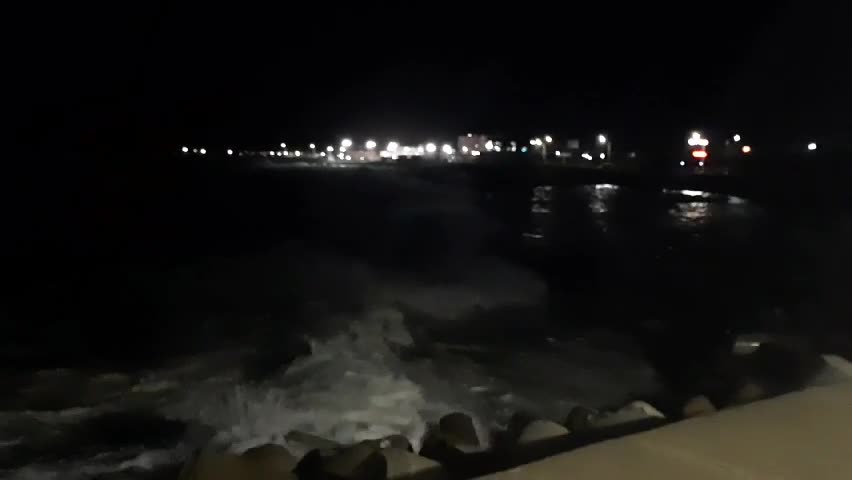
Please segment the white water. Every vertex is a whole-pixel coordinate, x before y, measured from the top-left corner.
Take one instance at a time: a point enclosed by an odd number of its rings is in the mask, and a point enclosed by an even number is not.
[[[488,441],[487,428],[503,423],[508,415],[520,409],[537,411],[557,419],[576,404],[617,403],[638,392],[653,390],[656,386],[653,373],[643,362],[619,352],[599,350],[580,342],[542,342],[544,347],[503,353],[498,346],[429,346],[428,353],[406,361],[399,352],[410,347],[413,341],[398,312],[383,308],[364,317],[343,319],[350,325],[335,336],[311,341],[311,355],[295,360],[288,368],[259,383],[247,383],[236,366],[248,350],[233,350],[185,359],[181,363],[142,375],[120,396],[91,407],[60,412],[3,412],[4,416],[29,416],[45,429],[61,429],[102,413],[143,407],[156,410],[165,416],[213,428],[214,441],[239,451],[261,443],[285,443],[283,435],[295,429],[345,443],[394,434],[407,435],[416,449],[428,423],[451,411],[466,411],[474,417],[484,445]],[[133,467],[147,469],[179,461],[192,448],[208,441],[205,433],[181,439],[173,448],[149,450],[130,446],[74,461],[40,463],[0,474],[3,479],[74,479]],[[4,438],[3,449],[27,441]],[[485,361],[465,355],[489,353]]]

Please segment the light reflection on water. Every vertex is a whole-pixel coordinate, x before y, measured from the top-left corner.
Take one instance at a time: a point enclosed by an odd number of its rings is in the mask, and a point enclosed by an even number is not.
[[[579,187],[562,189],[547,185],[535,187],[532,192],[531,213],[531,227],[523,236],[528,239],[540,241],[550,238],[554,226],[570,224],[573,231],[582,230],[584,220],[592,228],[604,233],[608,233],[618,219],[640,219],[645,216],[649,224],[662,220],[663,226],[679,230],[701,228],[711,224],[748,216],[753,212],[752,205],[744,198],[695,190],[680,190],[664,189],[659,196],[648,195],[611,184],[598,184]],[[576,213],[585,211],[585,216]]]

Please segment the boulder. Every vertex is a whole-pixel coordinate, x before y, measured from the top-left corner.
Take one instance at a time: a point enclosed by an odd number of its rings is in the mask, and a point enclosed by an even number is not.
[[[299,431],[293,430],[285,435],[285,439],[290,450],[299,457],[313,450],[333,450],[341,447],[340,443],[314,435]]]
[[[635,401],[622,408],[614,412],[600,415],[593,420],[592,424],[594,428],[605,428],[629,424],[637,422],[655,419],[665,420],[665,416],[655,408],[649,404],[643,401]]]
[[[322,470],[327,478],[353,480],[386,480],[388,468],[387,459],[370,443],[362,442],[345,449],[338,454],[328,459],[323,466]]]
[[[275,444],[267,444],[246,450],[243,454],[242,457],[263,467],[271,472],[288,473],[294,470],[297,464],[297,458],[290,453],[285,447]]]
[[[404,449],[394,448],[389,448],[381,451],[387,463],[387,480],[415,479],[422,480],[443,480],[447,478],[447,474],[442,465],[435,461],[418,455]]]
[[[712,414],[716,412],[717,410],[713,403],[704,395],[699,395],[688,400],[684,405],[682,409],[683,418],[691,418],[699,416]]]
[[[518,439],[518,444],[522,445],[552,438],[566,435],[570,433],[568,429],[561,425],[551,421],[545,420],[534,420],[525,427]]]
[[[754,381],[747,381],[735,391],[731,403],[735,405],[740,405],[752,402],[766,398],[768,395],[766,388],[760,384]]]
[[[392,448],[409,451],[409,452],[413,451],[412,446],[408,438],[402,435],[393,435],[383,438],[380,444],[381,448]]]
[[[577,432],[587,430],[591,428],[594,420],[598,413],[594,410],[583,406],[576,406],[570,411],[568,416],[565,421],[565,425],[571,432]]]
[[[472,418],[466,414],[458,412],[454,412],[446,415],[441,418],[439,422],[439,429],[441,434],[448,443],[457,447],[480,447],[480,442]]]
[[[179,480],[241,480],[245,479],[260,480],[295,480],[296,476],[288,471],[280,471],[280,465],[275,461],[268,463],[260,458],[252,458],[225,452],[217,452],[210,450],[203,450],[185,464],[178,477]]]

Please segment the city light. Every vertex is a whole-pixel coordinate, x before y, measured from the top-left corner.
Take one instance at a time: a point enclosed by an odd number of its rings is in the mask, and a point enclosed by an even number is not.
[[[597,140],[599,144],[603,144],[602,145],[607,143],[607,138],[605,135],[601,134],[600,133],[597,137]]]
[[[280,145],[282,149],[285,149],[286,147],[286,143],[282,142]]]
[[[321,157],[325,157],[326,156],[326,152],[321,152],[320,155]]]
[[[560,156],[561,155],[561,151],[557,151],[559,150],[555,151],[555,154],[556,156]]]
[[[350,161],[351,161],[352,157],[350,155],[346,155],[345,158],[345,160]]]
[[[283,156],[289,156],[289,151],[285,151],[287,150],[283,151]],[[282,154],[282,152],[279,152],[278,155],[281,156]]]
[[[680,161],[680,166],[684,166],[686,165],[685,161]]]
[[[485,146],[488,151],[493,150],[494,146],[494,145],[493,141],[489,140],[488,139]]]
[[[201,155],[205,155],[207,152],[205,148],[201,148],[199,151],[199,152]]]
[[[369,150],[375,149],[377,145],[377,143],[373,140],[368,140],[365,144],[366,148]]]
[[[430,153],[435,153],[437,150],[437,146],[433,143],[427,143],[426,147],[425,147],[427,152]]]
[[[387,147],[387,151],[391,152],[395,152],[398,150],[399,146],[398,142],[394,141],[392,141],[388,143]]]
[[[692,155],[694,158],[701,159],[707,158],[708,154],[707,151],[703,150],[694,150],[696,151],[692,151]]]
[[[481,152],[477,150],[474,150],[471,152],[472,156],[478,156],[482,153]]]
[[[807,148],[809,151],[813,151],[817,149],[817,144],[812,142],[808,144]]]
[[[747,154],[751,153],[752,151],[752,147],[746,145],[742,147],[742,153]]]
[[[300,157],[301,156],[301,152],[297,150],[294,153],[296,157]]]
[[[741,136],[739,134],[735,134],[733,137],[734,142],[738,142],[741,141]]]
[[[197,148],[193,148],[195,149],[192,149],[193,154],[194,153],[198,153],[198,149]]]
[[[348,148],[352,146],[352,140],[347,138],[344,138],[341,142],[341,146],[347,148]]]
[[[309,146],[310,149],[314,150],[316,147],[317,146],[313,143],[310,143]]]
[[[417,152],[420,156],[421,155],[423,154],[425,150],[423,145],[419,145],[417,148]]]
[[[585,159],[589,161],[593,160],[593,156],[588,153],[584,153],[580,156]]]
[[[453,149],[451,145],[447,144],[444,144],[442,147],[442,152],[447,155],[451,155],[453,153]]]
[[[526,153],[528,151],[528,147],[525,146],[521,148],[521,152],[524,153]]]
[[[462,153],[468,153],[469,150],[467,146],[462,146]]]
[[[345,146],[341,146],[340,148],[339,146],[339,151],[342,152],[346,152],[346,150],[347,150]]]
[[[603,160],[606,158],[606,154],[605,153],[601,153],[599,156],[600,159]]]
[[[338,153],[337,156],[338,159],[343,160],[345,157],[343,153]]]
[[[327,146],[326,149],[327,152],[333,152],[334,150],[335,149],[331,146]]]
[[[548,143],[552,143],[553,139],[550,135],[546,135],[545,137],[545,141]]]
[[[187,153],[189,152],[189,148],[185,146],[181,148],[181,150],[183,153]]]
[[[227,151],[226,151],[229,156],[233,155],[233,150],[231,149],[227,149]]]
[[[698,163],[699,167],[703,167],[704,166],[704,162],[702,161],[701,161]]]
[[[269,155],[271,156],[275,156],[276,152],[274,151],[269,151]]]
[[[530,141],[530,145],[536,146],[535,145],[537,144],[536,139],[531,139]]]
[[[467,137],[470,138],[473,136],[472,133],[467,133]]]

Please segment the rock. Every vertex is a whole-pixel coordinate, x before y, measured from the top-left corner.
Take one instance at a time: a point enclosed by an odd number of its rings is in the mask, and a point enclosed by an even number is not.
[[[275,444],[267,444],[247,450],[242,455],[242,457],[263,467],[271,472],[284,473],[288,473],[294,470],[297,464],[297,458],[290,453],[285,447]]]
[[[568,429],[573,432],[577,432],[590,429],[597,414],[596,410],[581,406],[576,406],[570,411],[568,416],[566,419],[565,424]]]
[[[526,425],[518,439],[518,444],[528,444],[547,439],[566,435],[571,432],[563,426],[551,421],[545,420],[536,420]]]
[[[321,470],[330,478],[353,480],[386,480],[388,467],[386,458],[372,444],[362,442],[346,449],[328,460]]]
[[[340,443],[314,435],[294,430],[284,436],[290,451],[297,456],[301,456],[313,450],[333,450],[341,447]]]
[[[480,442],[472,419],[469,415],[462,413],[457,412],[444,415],[439,422],[439,427],[441,435],[452,445],[457,446],[480,447]]]
[[[596,428],[603,428],[621,425],[652,419],[665,419],[664,415],[652,406],[645,402],[641,401],[635,401],[622,408],[614,412],[598,416],[593,420],[592,425]]]
[[[413,453],[407,450],[395,448],[389,448],[381,451],[387,463],[387,480],[411,479],[415,478],[418,480],[443,480],[447,478],[447,474],[440,463]]]
[[[282,472],[277,469],[275,463],[268,464],[263,461],[226,452],[216,452],[208,450],[204,450],[187,462],[177,478],[181,480],[241,480],[245,479],[260,480],[295,480],[296,476],[289,472]]]
[[[400,435],[393,435],[383,438],[380,444],[381,448],[392,448],[409,451],[409,452],[413,451],[411,444],[407,437]]]
[[[767,397],[767,391],[763,386],[753,381],[748,381],[735,391],[732,400],[732,404],[736,405],[740,405],[753,402]]]
[[[711,401],[704,395],[700,395],[690,399],[683,405],[682,412],[684,418],[691,418],[699,416],[712,414],[718,411]]]

